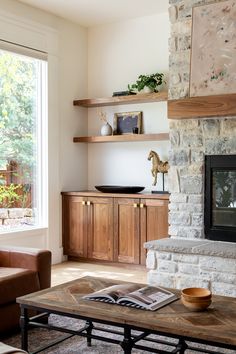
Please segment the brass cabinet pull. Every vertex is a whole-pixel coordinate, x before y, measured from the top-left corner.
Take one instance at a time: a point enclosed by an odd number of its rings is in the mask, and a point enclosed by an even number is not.
[[[141,207],[139,208],[144,208],[145,205],[142,203],[141,202],[139,206]]]
[[[136,204],[135,202],[133,205],[134,208],[137,208],[138,206],[137,202]]]
[[[82,205],[85,206],[85,205],[90,206],[91,205],[91,201],[82,201]]]

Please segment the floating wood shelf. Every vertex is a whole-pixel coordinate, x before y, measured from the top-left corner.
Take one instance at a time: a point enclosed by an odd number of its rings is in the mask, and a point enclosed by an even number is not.
[[[233,116],[236,116],[236,94],[227,94],[223,95],[207,96],[189,98],[176,100],[168,100],[168,118],[172,119],[203,118]]]
[[[104,136],[100,136],[80,137],[75,137],[73,138],[73,142],[78,143],[94,143],[115,142],[127,142],[148,141],[153,141],[157,140],[158,141],[169,140],[169,134],[167,133],[161,133],[157,134],[132,134],[120,135]]]
[[[119,96],[103,98],[85,99],[78,100],[74,100],[73,103],[75,106],[90,107],[111,106],[116,105],[133,104],[163,101],[167,101],[168,96],[168,92],[160,92],[158,93],[142,94],[123,96]]]

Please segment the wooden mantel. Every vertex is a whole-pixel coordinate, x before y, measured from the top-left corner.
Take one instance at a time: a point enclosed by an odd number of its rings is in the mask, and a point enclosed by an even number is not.
[[[168,100],[168,118],[171,119],[211,118],[218,117],[232,116],[236,116],[236,93],[232,94],[229,94],[210,96],[193,97],[189,98],[174,100]]]

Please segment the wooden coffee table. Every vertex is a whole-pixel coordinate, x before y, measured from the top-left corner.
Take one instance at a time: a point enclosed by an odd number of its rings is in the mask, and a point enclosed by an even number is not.
[[[96,339],[120,345],[126,354],[130,354],[133,348],[144,350],[154,353],[185,353],[186,349],[196,349],[190,342],[231,349],[236,353],[236,298],[213,296],[213,304],[205,312],[192,312],[185,308],[179,300],[153,312],[100,302],[95,302],[81,299],[84,295],[112,285],[119,284],[124,282],[91,277],[85,277],[67,283],[21,297],[17,299],[21,309],[21,317],[22,349],[28,351],[28,330],[29,326],[41,327],[59,330],[68,334],[86,337],[88,346],[91,346],[91,339]],[[84,327],[78,330],[60,328],[38,321],[45,315],[56,314],[86,321]],[[103,335],[94,334],[94,330],[98,328],[104,332],[122,335],[120,340],[107,337]],[[150,346],[150,342],[159,343],[170,346],[170,350],[160,350]],[[224,353],[219,349],[214,352],[214,348],[206,350],[202,348],[197,350],[202,353]],[[42,314],[30,318],[28,312],[30,310],[36,310]],[[157,337],[149,338],[150,334],[166,336],[167,340],[161,340]],[[118,328],[108,329],[98,324],[110,325]],[[178,295],[181,293],[177,290],[171,290]],[[33,353],[44,350],[41,348]],[[141,346],[140,340],[144,341]],[[149,347],[144,344],[149,343]]]

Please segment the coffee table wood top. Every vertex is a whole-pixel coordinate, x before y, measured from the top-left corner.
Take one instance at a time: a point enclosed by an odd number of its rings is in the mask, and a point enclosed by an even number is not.
[[[95,320],[110,321],[117,324],[126,324],[144,329],[159,331],[163,333],[189,337],[225,344],[236,345],[236,298],[221,296],[213,296],[212,304],[205,312],[193,312],[184,307],[180,299],[156,311],[141,310],[107,303],[97,302],[81,299],[84,295],[112,285],[126,283],[121,281],[90,277],[84,277],[73,281],[31,294],[17,298],[17,302],[25,307],[34,307],[46,310],[50,312],[58,311],[68,316],[73,315],[83,316]],[[180,296],[180,291],[171,289],[171,291]],[[140,284],[140,286],[145,286],[145,284]]]

